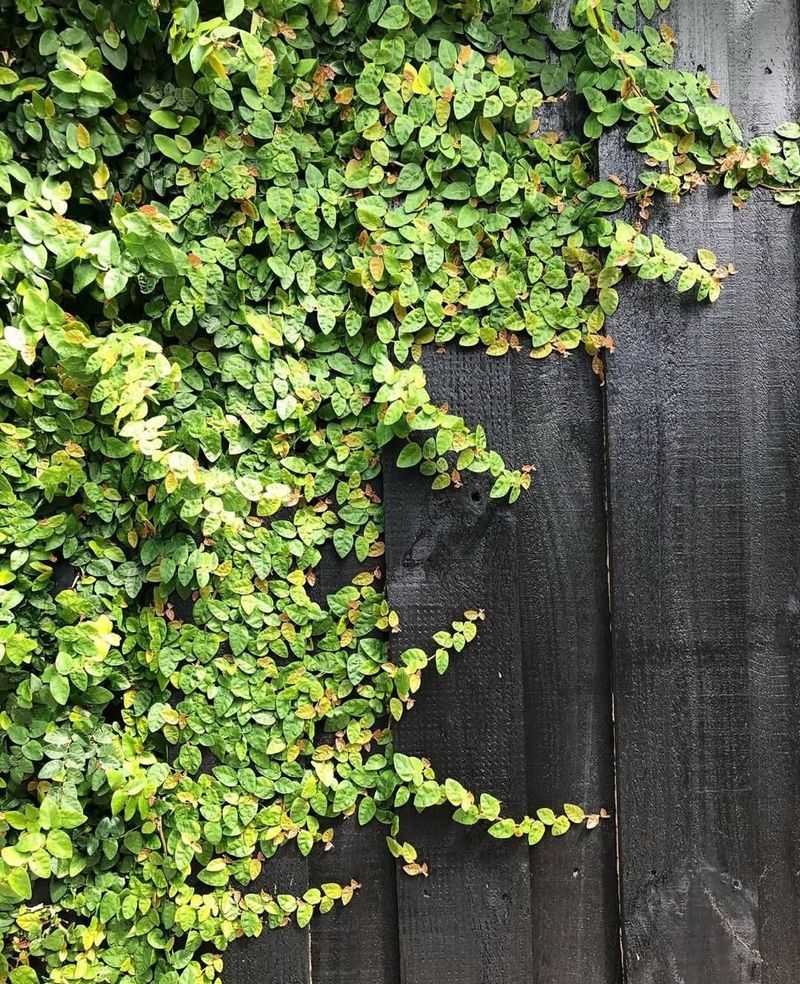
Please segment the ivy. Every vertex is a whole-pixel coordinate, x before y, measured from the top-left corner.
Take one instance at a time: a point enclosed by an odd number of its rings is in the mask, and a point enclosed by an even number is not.
[[[669,0],[576,0],[568,29],[556,29],[539,0],[451,3],[446,0],[233,0],[200,6],[195,0],[0,0],[5,51],[0,52],[0,302],[0,807],[0,978],[15,984],[81,981],[196,984],[220,979],[223,952],[234,939],[309,919],[351,899],[358,883],[314,886],[301,896],[261,891],[256,881],[279,849],[307,854],[331,844],[337,817],[385,825],[388,848],[410,876],[429,870],[401,833],[401,810],[447,807],[455,821],[532,844],[605,817],[572,804],[514,819],[494,797],[437,774],[431,761],[397,752],[394,737],[429,672],[444,673],[475,637],[484,612],[468,611],[430,641],[390,659],[386,638],[401,628],[382,587],[381,453],[391,444],[401,467],[421,470],[436,490],[459,485],[467,473],[489,473],[493,498],[513,500],[531,486],[531,468],[510,466],[488,445],[483,428],[431,400],[419,358],[427,344],[479,346],[489,358],[523,350],[536,359],[583,349],[600,375],[625,273],[715,302],[733,268],[703,247],[689,258],[646,229],[656,199],[678,200],[702,185],[722,186],[740,207],[759,188],[785,206],[800,202],[800,123],[746,141],[709,76],[673,69],[676,39],[663,16]],[[597,142],[617,128],[644,163],[635,188],[595,170]],[[563,137],[544,129],[545,112],[567,92],[584,108],[580,132]],[[352,582],[322,593],[315,572],[332,553],[358,561]]]

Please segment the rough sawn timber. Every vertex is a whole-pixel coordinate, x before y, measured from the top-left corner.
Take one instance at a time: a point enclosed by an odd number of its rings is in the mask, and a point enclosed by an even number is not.
[[[800,724],[798,525],[800,518],[800,396],[798,389],[800,270],[797,259],[798,214],[760,195],[735,215],[730,196],[702,188],[678,207],[660,206],[647,230],[661,233],[668,245],[691,254],[702,245],[738,268],[714,308],[679,299],[673,289],[651,283],[628,286],[613,332],[619,349],[609,361],[607,395],[612,604],[624,957],[627,984],[746,984],[795,984],[800,978],[799,816],[797,735]],[[679,67],[707,69],[749,134],[769,133],[777,123],[798,117],[798,12],[796,0],[677,0],[669,14],[678,37]],[[606,141],[601,170],[629,178],[635,173],[620,141]]]

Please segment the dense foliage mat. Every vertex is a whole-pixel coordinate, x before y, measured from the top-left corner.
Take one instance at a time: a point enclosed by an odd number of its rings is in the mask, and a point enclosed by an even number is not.
[[[556,29],[537,0],[228,0],[223,4],[179,0],[1,0],[0,269],[4,327],[0,348],[0,786],[0,922],[4,941],[0,980],[191,983],[218,980],[227,944],[349,901],[355,885],[322,885],[299,897],[257,891],[253,883],[278,849],[308,852],[331,842],[337,817],[387,824],[389,848],[411,875],[427,870],[400,832],[399,808],[450,804],[458,823],[485,823],[491,836],[538,839],[599,820],[574,804],[519,819],[503,817],[498,800],[437,777],[430,762],[395,752],[392,737],[431,663],[440,674],[474,636],[483,613],[471,610],[435,636],[429,652],[411,648],[390,662],[386,635],[398,627],[381,587],[380,449],[397,439],[400,466],[417,467],[442,490],[469,472],[491,473],[493,497],[515,499],[531,482],[530,468],[508,469],[479,426],[431,403],[418,357],[425,343],[483,346],[491,357],[522,349],[537,358],[584,348],[599,374],[625,271],[714,301],[731,269],[705,249],[692,260],[640,230],[657,194],[676,199],[707,181],[731,189],[740,206],[756,186],[766,186],[783,205],[800,199],[800,125],[746,143],[708,76],[672,70],[675,36],[660,18],[666,0],[577,0],[570,29]],[[619,125],[645,162],[637,189],[595,174],[596,145],[605,130]],[[326,549],[357,558],[362,572],[325,598],[315,588],[315,572]],[[583,109],[582,134],[548,133],[539,116],[567,90]]]

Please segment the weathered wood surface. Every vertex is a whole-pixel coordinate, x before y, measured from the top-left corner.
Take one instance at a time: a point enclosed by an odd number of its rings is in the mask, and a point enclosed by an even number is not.
[[[294,923],[275,931],[265,930],[260,936],[252,939],[242,938],[230,947],[225,956],[225,978],[233,984],[312,984],[311,951],[311,932],[309,928],[301,930]],[[309,888],[307,859],[301,857],[294,846],[290,845],[265,862],[264,869],[255,889],[275,893],[301,894]]]
[[[310,884],[317,886],[327,882],[346,884],[355,878],[362,886],[347,907],[339,907],[311,923],[311,963],[313,984],[399,984],[399,958],[395,863],[388,851],[385,841],[387,828],[374,823],[362,828],[353,817],[337,824],[332,848],[326,852],[314,851],[309,857]],[[323,596],[334,592],[351,581],[356,572],[378,566],[376,560],[361,564],[351,555],[344,562],[328,556],[318,572],[317,594]]]
[[[715,307],[697,305],[654,283],[629,285],[611,331],[618,344],[602,391],[581,357],[532,362],[523,351],[498,359],[454,347],[424,354],[432,394],[475,423],[485,423],[491,442],[515,465],[536,464],[535,488],[511,507],[487,500],[488,483],[473,475],[460,490],[432,493],[425,479],[386,463],[387,586],[403,630],[390,641],[394,652],[421,644],[469,607],[487,610],[476,641],[455,657],[445,678],[429,671],[413,709],[397,728],[400,748],[430,758],[438,773],[500,797],[514,816],[568,800],[611,810],[615,819],[600,830],[548,841],[534,849],[453,824],[448,811],[407,814],[400,837],[414,842],[431,868],[428,880],[407,878],[385,852],[384,829],[341,824],[332,851],[303,860],[292,850],[267,865],[262,886],[292,892],[323,881],[357,879],[364,885],[349,907],[315,920],[306,932],[293,928],[236,944],[226,957],[226,979],[236,984],[716,984],[796,984],[800,979],[800,755],[800,670],[796,669],[800,629],[800,263],[797,252],[800,215],[760,196],[735,215],[729,197],[702,189],[679,207],[660,206],[649,227],[678,249],[711,248],[738,268]],[[674,0],[668,19],[678,33],[680,66],[708,69],[751,136],[800,115],[800,27],[797,0]],[[598,170],[633,178],[640,165],[615,138],[605,141]],[[322,567],[318,591],[332,591],[347,578],[332,560]],[[570,102],[548,109],[547,127],[573,129]]]
[[[759,195],[743,212],[734,214],[729,197],[701,190],[679,207],[660,207],[651,225],[671,246],[689,252],[706,245],[739,269],[715,307],[698,306],[650,283],[627,288],[614,332],[619,348],[608,364],[607,407],[621,885],[626,980],[631,984],[699,984],[703,982],[786,984],[800,980],[798,869],[798,733],[800,685],[796,668],[800,625],[798,583],[798,485],[800,481],[800,408],[797,379],[800,271],[794,250],[800,217]],[[677,0],[670,16],[678,35],[680,65],[707,68],[752,136],[798,115],[798,16],[796,0]],[[618,143],[606,143],[602,163],[605,172],[626,173],[626,158]]]
[[[529,811],[545,804],[581,803],[588,808],[613,810],[612,737],[601,389],[585,359],[560,358],[538,365],[523,354],[514,361],[512,388],[514,455],[538,467],[533,489],[511,508],[517,512],[516,570],[525,690],[526,754]],[[532,924],[535,976],[537,984],[584,984],[587,980],[615,984],[619,978],[618,910],[614,828],[610,823],[601,830],[544,842],[531,852]]]
[[[391,639],[395,653],[416,644],[429,647],[431,633],[448,627],[465,609],[483,607],[490,614],[476,641],[455,658],[444,678],[428,672],[413,709],[398,729],[402,750],[430,757],[441,779],[451,775],[469,788],[497,795],[511,814],[520,815],[527,809],[523,681],[515,570],[516,520],[512,510],[489,503],[487,481],[478,481],[444,496],[429,492],[429,480],[389,467],[385,476],[386,501],[403,504],[387,509],[386,537],[389,599],[400,615],[401,632]],[[533,969],[531,936],[528,849],[522,842],[495,842],[482,831],[452,823],[447,809],[437,816],[409,816],[402,834],[417,845],[432,868],[426,882],[397,875],[402,981],[529,982]],[[510,362],[457,351],[428,354],[426,364],[436,396],[473,415],[480,410],[492,446],[510,453],[512,441]]]
[[[490,443],[518,464],[537,464],[536,490],[511,507],[487,500],[487,483],[473,476],[456,492],[432,493],[422,479],[387,468],[387,502],[403,502],[387,512],[387,563],[390,600],[400,613],[403,630],[394,640],[397,650],[425,642],[430,633],[469,607],[484,607],[487,615],[476,642],[466,649],[444,678],[426,680],[413,711],[398,729],[404,749],[430,756],[439,772],[500,796],[516,814],[574,798],[599,806],[612,806],[611,739],[601,394],[585,360],[572,359],[535,364],[523,352],[498,361],[476,351],[451,350],[425,356],[433,394],[470,418],[485,421]],[[408,828],[425,847],[432,875],[424,885],[405,879],[398,884],[403,981],[618,981],[617,902],[613,828],[531,850],[453,825],[446,816],[434,823],[426,816],[410,820]]]
[[[301,894],[309,887],[331,882],[346,884],[355,878],[362,886],[347,907],[338,906],[303,930],[293,924],[251,940],[239,940],[225,956],[225,978],[233,984],[398,984],[399,968],[395,866],[385,844],[386,829],[374,824],[361,829],[352,818],[337,824],[332,848],[326,852],[316,850],[306,859],[290,844],[265,863],[258,887],[267,891]],[[328,552],[319,568],[313,597],[320,601],[346,584],[365,566],[350,558],[343,562]]]
[[[532,464],[540,468],[535,490],[510,507],[488,500],[488,483],[473,476],[456,492],[432,493],[424,480],[387,465],[387,578],[390,602],[400,613],[403,631],[393,640],[394,650],[429,643],[429,635],[471,607],[485,607],[487,618],[478,636],[443,679],[426,680],[412,714],[398,729],[403,749],[430,756],[440,776],[451,775],[472,789],[494,793],[517,815],[570,799],[611,808],[613,798],[610,673],[601,391],[583,359],[534,363],[522,352],[500,360],[452,347],[424,358],[432,395],[487,429],[489,441],[515,465]],[[411,839],[424,845],[432,876],[421,886],[398,875],[402,982],[580,984],[589,979],[610,984],[620,979],[614,829],[547,844],[533,851],[454,824],[445,816],[409,818]],[[581,127],[573,100],[547,107],[542,128],[574,132]],[[570,3],[560,0],[552,7],[555,22],[566,28]]]

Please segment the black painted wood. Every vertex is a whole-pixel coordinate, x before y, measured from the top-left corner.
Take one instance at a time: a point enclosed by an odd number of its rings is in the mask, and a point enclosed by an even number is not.
[[[513,362],[512,377],[513,446],[518,460],[534,463],[538,470],[533,492],[521,498],[514,507],[518,517],[517,569],[525,694],[529,811],[548,803],[578,802],[588,809],[613,809],[614,797],[604,459],[603,390],[584,357],[572,356],[536,362],[524,357]],[[608,823],[601,830],[547,843],[531,854],[534,979],[539,984],[581,984],[587,980],[616,984],[620,977],[618,901],[614,827]],[[583,100],[572,97],[543,109],[541,126],[569,136],[583,133]],[[570,28],[571,0],[555,0],[550,15],[558,28]]]
[[[425,357],[433,394],[470,418],[485,420],[490,442],[516,463],[538,465],[537,488],[511,507],[488,502],[485,483],[473,478],[459,491],[432,494],[416,476],[387,468],[387,555],[390,602],[400,613],[403,630],[394,642],[397,650],[419,643],[465,607],[485,607],[488,616],[477,642],[464,651],[445,678],[428,681],[400,733],[403,748],[430,756],[439,771],[501,796],[516,813],[576,799],[594,808],[613,805],[601,393],[587,361],[577,358],[536,363],[520,352],[501,360],[455,349]],[[620,978],[613,827],[547,842],[531,852],[508,841],[496,846],[476,832],[425,816],[407,823],[433,867],[428,883],[398,882],[403,980],[579,982],[589,979],[614,984]]]
[[[577,800],[592,808],[614,805],[601,390],[584,358],[534,362],[521,352],[499,360],[449,347],[445,353],[427,354],[425,364],[433,395],[473,421],[485,423],[490,440],[513,464],[534,463],[540,470],[535,489],[511,507],[488,503],[485,484],[472,478],[465,489],[432,494],[420,478],[387,467],[387,566],[390,601],[400,612],[404,632],[394,640],[396,650],[428,642],[426,637],[468,607],[486,607],[487,617],[479,643],[466,651],[444,680],[431,682],[400,731],[403,748],[431,756],[438,770],[502,797],[519,810]],[[532,852],[505,843],[495,847],[478,834],[426,816],[408,823],[433,866],[428,884],[398,882],[403,981],[533,981],[539,984],[615,983],[619,980],[618,907],[613,827],[546,843]],[[542,129],[579,133],[580,120],[574,99],[548,105],[542,115]],[[570,3],[558,0],[551,11],[558,25],[566,28]],[[528,912],[521,895],[526,873],[531,906]]]
[[[266,930],[257,938],[243,938],[235,942],[226,953],[224,958],[225,978],[231,984],[311,984],[311,932],[309,926],[301,930],[294,922],[272,931]],[[254,888],[274,894],[281,893],[301,895],[309,888],[307,859],[302,858],[294,845],[289,845],[278,851],[274,858],[265,861],[263,871]]]
[[[313,984],[399,984],[399,961],[395,864],[385,844],[386,828],[375,823],[362,828],[352,816],[336,825],[333,845],[329,851],[314,851],[309,857],[309,883],[318,886],[327,882],[347,884],[354,878],[361,886],[347,907],[337,906],[329,913],[314,920],[311,925],[311,955]],[[351,581],[353,576],[361,570],[383,567],[376,559],[360,564],[351,556],[343,561],[327,554],[317,572],[316,599],[332,593]]]
[[[619,349],[609,362],[607,396],[620,854],[625,967],[628,984],[699,984],[703,982],[786,984],[800,980],[797,825],[799,681],[795,667],[800,625],[798,550],[800,421],[797,378],[800,271],[791,244],[797,242],[798,216],[760,196],[736,216],[729,198],[702,189],[679,207],[660,208],[649,228],[685,252],[707,245],[740,270],[713,309],[679,299],[666,287],[647,284],[627,288],[614,330]],[[678,0],[669,15],[679,39],[679,63],[694,68],[702,64],[717,81],[752,135],[798,114],[798,21],[796,0]],[[628,174],[631,165],[618,142],[608,142],[602,160],[604,171]]]
[[[429,757],[442,780],[449,775],[471,788],[496,794],[512,814],[521,815],[527,809],[523,685],[515,562],[517,525],[512,509],[488,501],[488,481],[477,479],[452,492],[430,493],[428,481],[409,471],[398,471],[388,461],[385,474],[387,562],[389,601],[400,614],[401,632],[391,638],[394,653],[415,645],[430,646],[430,635],[470,608],[485,607],[488,616],[476,640],[455,658],[447,675],[427,674],[413,709],[399,726],[399,743],[404,751]],[[432,869],[427,880],[409,878],[399,871],[397,887],[402,982],[523,983],[532,978],[528,849],[522,842],[496,842],[483,831],[454,824],[445,809],[439,815],[407,813],[401,835],[415,844]],[[425,362],[435,399],[449,399],[453,408],[485,423],[490,443],[505,453],[512,448],[510,361],[456,349],[426,353]]]
[[[588,809],[613,811],[614,801],[603,449],[602,392],[586,358],[573,356],[537,362],[523,356],[513,360],[512,389],[514,455],[537,466],[534,488],[514,505],[517,526],[516,561],[525,691],[526,753],[529,811],[548,803],[578,802]],[[618,909],[614,826],[609,822],[597,831],[574,833],[557,841],[549,838],[530,853],[534,979],[539,984],[617,984],[619,977]]]
[[[361,886],[347,907],[339,907],[312,922],[312,958],[313,984],[399,984],[398,928],[394,862],[385,844],[386,829],[376,824],[360,827],[352,817],[338,826],[332,851],[311,856],[311,881],[317,885],[330,881],[346,884],[354,877]]]

